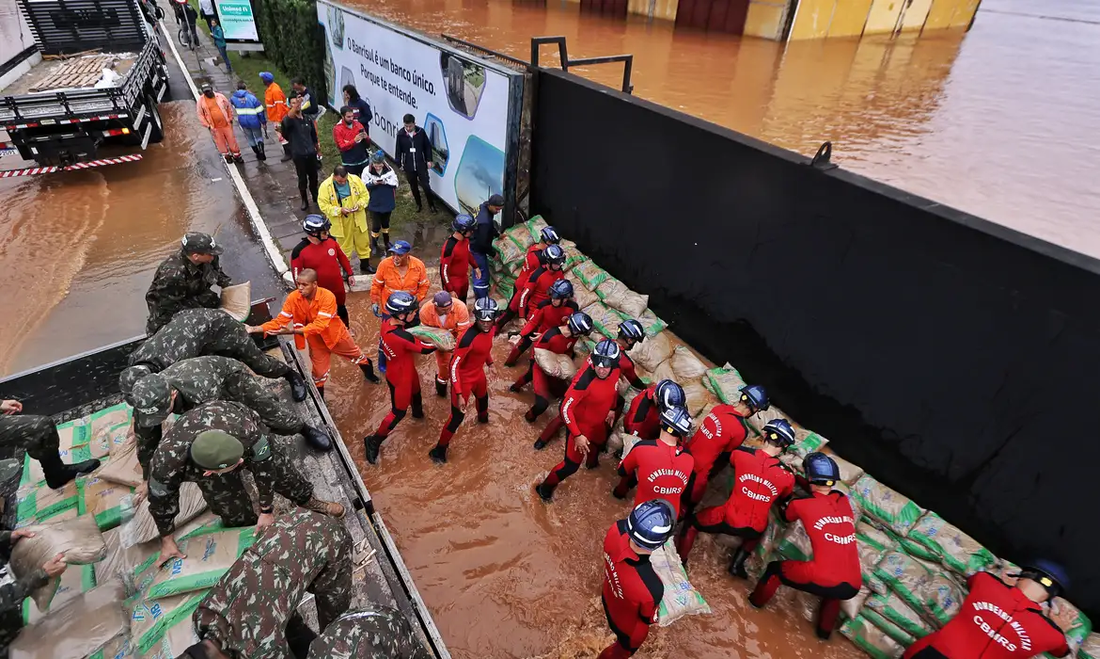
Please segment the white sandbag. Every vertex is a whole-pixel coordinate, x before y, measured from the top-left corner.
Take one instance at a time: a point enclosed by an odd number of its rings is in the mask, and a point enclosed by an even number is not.
[[[86,657],[128,635],[129,631],[129,617],[123,606],[125,594],[122,582],[116,578],[86,592],[50,612],[49,616],[22,630],[9,649],[10,659],[57,659],[65,657]]]
[[[707,373],[707,366],[687,347],[682,345],[676,347],[671,357],[671,365],[678,381],[683,382],[700,380]]]
[[[143,481],[143,474],[137,456],[135,438],[130,437],[121,445],[112,449],[109,461],[101,467],[95,474],[99,479],[133,487],[138,487]]]
[[[572,358],[567,355],[560,354],[541,348],[534,348],[534,358],[540,369],[547,375],[555,378],[568,380],[573,378],[576,374],[577,368]]]
[[[233,285],[222,289],[220,308],[234,319],[240,322],[244,322],[249,316],[251,309],[251,284],[249,280],[240,284]]]
[[[214,530],[200,530],[179,541],[179,547],[186,557],[173,559],[161,568],[148,587],[145,595],[150,599],[158,599],[211,588],[228,571],[245,550],[253,544],[255,539],[255,526]]]
[[[716,397],[706,388],[700,379],[696,379],[686,381],[680,380],[683,389],[685,393],[687,409],[690,415],[694,418],[700,415],[705,408],[714,406],[718,401]]]
[[[148,499],[146,498],[134,508],[133,517],[120,526],[122,546],[128,548],[158,538],[159,534],[155,521],[149,511]],[[194,518],[207,508],[207,504],[197,484],[185,481],[181,486],[179,493],[179,512],[174,520],[177,529],[186,522]]]
[[[106,545],[92,515],[82,515],[74,519],[25,527],[26,531],[33,532],[36,536],[19,540],[12,549],[10,565],[14,576],[18,579],[36,570],[59,554],[63,555],[70,566],[88,565],[101,560],[106,557]],[[44,586],[34,591],[31,595],[40,611],[47,611],[60,583],[60,577],[54,577]]]
[[[456,345],[456,340],[451,331],[446,329],[427,326],[422,324],[408,329],[409,333],[417,337],[423,342],[446,352],[453,351]]]
[[[191,616],[201,603],[207,591],[197,591],[176,596],[157,599],[142,597],[135,598],[131,614],[131,637],[137,651],[136,655],[144,659],[174,659],[182,654],[190,645],[199,641],[194,631]]]
[[[652,373],[663,363],[667,361],[672,354],[673,348],[666,333],[661,333],[655,336],[650,337],[633,347],[628,353],[638,367]]]
[[[156,539],[127,548],[122,545],[121,531],[118,527],[102,533],[107,550],[105,559],[93,565],[97,583],[105,583],[116,576],[120,576],[127,598],[138,592],[136,577],[151,567],[159,555],[160,541]]]
[[[853,619],[857,617],[871,593],[867,586],[863,584],[856,596],[850,599],[841,601],[840,607],[841,611],[846,618]]]
[[[653,552],[650,557],[650,563],[654,571],[661,580],[664,587],[664,594],[658,607],[657,624],[664,627],[685,616],[711,613],[711,609],[702,596],[690,583],[675,546],[674,539],[669,539],[663,547]]]

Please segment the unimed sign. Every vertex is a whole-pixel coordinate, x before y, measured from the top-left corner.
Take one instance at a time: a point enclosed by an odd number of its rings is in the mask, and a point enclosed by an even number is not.
[[[223,29],[224,35],[227,40],[242,41],[260,41],[254,18],[250,0],[215,0],[219,21]]]

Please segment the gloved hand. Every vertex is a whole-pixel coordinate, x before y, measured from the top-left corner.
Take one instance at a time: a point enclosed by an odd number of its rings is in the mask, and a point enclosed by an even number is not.
[[[380,316],[380,311],[379,306],[377,303],[373,304],[372,303],[371,309],[373,314],[377,316]]]

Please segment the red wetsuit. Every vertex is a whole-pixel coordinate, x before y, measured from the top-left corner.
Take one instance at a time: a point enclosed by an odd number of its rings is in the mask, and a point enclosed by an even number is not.
[[[681,557],[686,558],[699,531],[737,536],[745,539],[741,547],[748,553],[755,548],[769,521],[769,513],[775,501],[789,498],[794,490],[795,478],[791,470],[778,459],[762,451],[747,447],[738,447],[732,451],[730,460],[735,476],[734,487],[725,505],[704,508],[694,515],[680,542],[678,549]],[[696,462],[696,479],[700,473]]]
[[[691,505],[697,504],[702,498],[710,476],[716,465],[720,468],[726,462],[722,455],[730,455],[732,465],[732,451],[743,443],[747,435],[747,427],[743,416],[731,405],[716,405],[700,424],[699,428],[687,443],[686,448],[695,459],[695,476],[690,498]]]
[[[451,387],[451,411],[450,416],[441,433],[438,445],[447,446],[451,438],[462,422],[466,414],[461,409],[462,403],[468,401],[472,394],[475,398],[479,422],[488,423],[488,393],[485,367],[492,364],[491,348],[497,330],[493,326],[489,332],[483,332],[475,325],[466,329],[459,337],[449,368]]]
[[[542,302],[549,299],[549,289],[557,280],[564,279],[565,273],[561,270],[554,270],[545,265],[536,269],[525,282],[519,303],[519,310],[524,318],[528,318],[538,306]]]
[[[441,282],[442,290],[453,293],[455,297],[464,302],[466,301],[469,285],[469,275],[474,263],[469,250],[469,239],[457,239],[452,235],[445,242],[442,249],[440,267]]]
[[[616,388],[619,372],[614,368],[605,380],[598,377],[593,366],[589,364],[577,374],[563,399],[559,416],[549,423],[540,438],[543,442],[548,441],[564,425],[567,429],[565,459],[555,467],[545,481],[550,487],[554,487],[562,480],[575,472],[584,460],[590,468],[597,466],[600,448],[606,443],[609,428],[608,416],[612,411],[617,393]],[[577,435],[584,435],[590,443],[587,459],[574,443]]]
[[[541,260],[540,256],[544,247],[539,241],[528,247],[525,255],[523,265],[515,280],[516,285],[507,310],[513,318],[521,313],[520,301],[524,288],[524,284],[529,278],[531,273],[541,265]]]
[[[638,485],[634,501],[634,508],[646,501],[660,498],[671,504],[679,517],[680,505],[694,466],[693,458],[678,445],[670,445],[660,440],[642,440],[636,444],[622,461],[618,469],[621,479],[614,491],[614,495],[619,498],[624,498],[631,487]]]
[[[633,399],[624,419],[624,431],[637,436],[644,440],[656,439],[659,435],[660,429],[660,415],[655,398],[656,383],[646,388]]]
[[[423,414],[420,380],[416,370],[414,355],[432,353],[433,348],[422,343],[402,326],[394,325],[391,319],[385,319],[381,325],[380,349],[387,359],[386,381],[389,387],[391,398],[391,411],[383,420],[375,435],[385,438],[403,417],[411,404],[414,418],[421,418]]]
[[[548,408],[551,398],[561,395],[565,390],[568,384],[565,380],[549,376],[540,368],[533,358],[527,372],[514,383],[513,390],[519,390],[529,382],[533,382],[535,395],[535,401],[525,417],[530,422],[534,421]],[[573,355],[577,337],[563,334],[560,327],[555,327],[546,331],[535,344],[535,349],[544,349],[561,355]]]
[[[650,625],[657,622],[657,612],[664,593],[664,586],[650,564],[649,555],[638,555],[630,545],[626,519],[613,523],[604,540],[604,563],[605,577],[602,588],[602,602],[609,627],[616,637],[616,642],[601,653],[598,659],[622,659],[632,656],[640,647],[647,637]]]
[[[541,335],[550,329],[564,325],[569,317],[580,310],[574,301],[568,300],[559,306],[554,306],[549,298],[538,305],[521,330],[519,340],[513,347],[505,363],[506,366],[514,366],[517,361],[532,345],[535,335]]]
[[[969,592],[958,614],[940,630],[918,640],[904,654],[904,659],[1024,659],[1048,652],[1057,657],[1067,656],[1070,650],[1062,630],[1044,614],[1040,605],[1027,598],[1022,591],[985,572],[979,572],[969,578],[967,585]]]
[[[353,272],[349,260],[335,239],[330,237],[318,244],[314,244],[307,239],[303,239],[291,252],[291,266],[295,279],[303,269],[314,269],[317,273],[317,282],[319,286],[328,290],[334,294],[338,306],[344,306],[346,301],[345,280]]]

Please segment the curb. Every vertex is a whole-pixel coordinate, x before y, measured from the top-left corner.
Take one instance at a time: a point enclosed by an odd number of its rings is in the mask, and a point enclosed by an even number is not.
[[[226,169],[247,211],[252,228],[260,239],[267,257],[273,268],[288,289],[293,287],[293,278],[279,248],[274,241],[253,197],[247,188],[241,175],[235,166],[224,164]],[[166,31],[164,21],[159,21],[158,27],[185,79],[195,101],[199,99],[199,91],[174,43]]]

